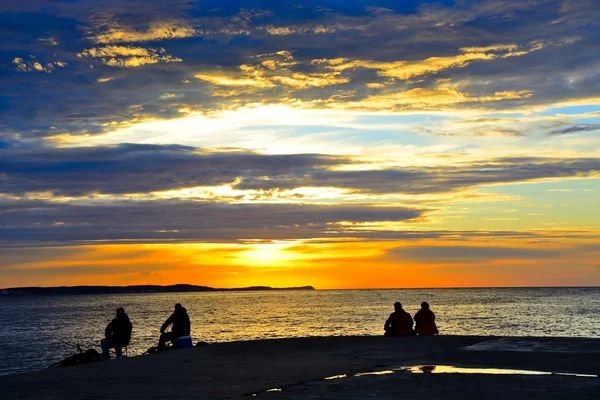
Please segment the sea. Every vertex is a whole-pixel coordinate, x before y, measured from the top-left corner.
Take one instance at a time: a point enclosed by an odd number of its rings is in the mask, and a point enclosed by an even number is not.
[[[430,289],[254,291],[106,295],[0,297],[0,376],[43,369],[75,352],[77,343],[84,349],[95,348],[100,351],[99,344],[106,326],[114,316],[116,308],[124,307],[133,324],[133,337],[128,349],[128,356],[140,355],[157,343],[161,325],[171,313],[176,302],[186,306],[191,319],[193,340],[211,343],[263,339],[319,336],[382,335],[384,323],[391,312],[395,301],[401,301],[405,309],[412,314],[419,310],[421,301],[427,301],[435,313],[440,335],[455,335],[577,337],[600,338],[600,287],[579,288],[498,288]]]

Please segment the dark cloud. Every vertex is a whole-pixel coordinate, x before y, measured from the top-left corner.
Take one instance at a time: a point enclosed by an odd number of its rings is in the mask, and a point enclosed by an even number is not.
[[[321,206],[296,204],[229,204],[191,201],[115,202],[110,203],[94,202],[83,204],[65,204],[22,200],[18,201],[0,202],[0,244],[7,246],[21,246],[34,243],[75,243],[131,241],[145,242],[162,241],[226,241],[246,239],[303,238],[343,236],[349,229],[335,224],[340,222],[361,223],[376,221],[405,221],[417,219],[425,213],[425,209],[405,207],[374,207],[370,204]]]
[[[35,150],[3,149],[0,161],[0,178],[2,182],[2,192],[21,194],[34,191],[50,191],[57,195],[78,196],[95,193],[123,194],[128,193],[143,193],[200,186],[215,186],[233,183],[238,177],[281,176],[299,174],[349,162],[341,157],[321,155],[263,155],[250,152],[230,151],[215,153],[178,145],[164,146],[125,144],[116,147],[50,148]]]
[[[346,102],[347,107],[391,110],[416,109],[476,108],[499,109],[531,106],[596,96],[600,92],[596,48],[600,7],[597,1],[540,0],[524,2],[485,0],[472,2],[434,1],[342,1],[326,0],[303,2],[281,1],[197,2],[193,1],[89,0],[58,2],[40,1],[4,3],[0,9],[0,58],[3,95],[0,99],[1,130],[4,138],[37,138],[64,132],[75,134],[97,133],[116,128],[111,122],[139,121],[148,118],[175,118],[182,107],[205,111],[257,103],[278,103],[299,99],[324,107]],[[431,62],[431,58],[462,58],[465,48],[483,48],[501,45],[515,45],[511,54],[488,50],[487,56],[434,68],[409,79],[386,76],[382,69],[360,67],[343,70],[333,78],[326,64],[314,64],[312,60],[344,58],[350,61],[401,62]],[[257,66],[262,61],[252,56],[290,50],[295,61],[291,66],[260,72],[272,82],[264,87],[224,87],[193,77],[200,73],[245,78],[241,65]],[[105,46],[122,46],[156,50],[148,59],[83,57],[82,53]],[[419,104],[388,96],[417,89],[431,97]],[[66,65],[49,73],[33,68],[18,68],[15,57],[30,65]],[[439,104],[440,87],[447,95],[447,83],[441,85],[439,79],[448,79],[457,96]],[[160,98],[166,92],[177,94],[174,98]],[[227,88],[230,94],[214,96]],[[374,96],[387,99],[373,103]],[[428,103],[435,94],[437,101]]]
[[[600,124],[577,124],[569,127],[553,131],[549,134],[553,135],[557,135],[572,134],[576,133],[583,132],[595,131],[600,130]]]
[[[382,194],[388,193],[419,194],[450,192],[480,185],[520,182],[546,178],[562,178],[590,176],[600,173],[600,160],[593,158],[565,159],[539,158],[507,158],[469,164],[452,165],[440,167],[415,167],[350,171],[334,169],[345,166],[356,166],[357,162],[348,157],[307,154],[289,155],[269,155],[240,151],[210,151],[175,145],[168,146],[127,144],[113,147],[73,148],[49,148],[38,150],[0,149],[0,175],[2,193],[22,195],[31,192],[51,192],[55,195],[80,196],[95,194],[136,194],[196,187],[230,184],[236,189],[264,191],[305,187],[334,187],[358,192]]]
[[[450,192],[474,186],[527,181],[545,178],[557,178],[591,176],[600,173],[600,160],[592,158],[582,159],[508,158],[484,162],[436,168],[431,167],[356,171],[316,171],[310,174],[297,175],[275,176],[267,180],[256,178],[243,178],[241,183],[234,186],[239,189],[286,189],[305,186],[335,187],[370,193],[392,193],[417,194]]]
[[[556,231],[480,231],[414,230],[386,229],[371,223],[377,221],[417,223],[427,215],[428,209],[401,206],[383,207],[366,204],[326,205],[284,204],[230,204],[192,201],[114,202],[108,203],[99,201],[64,203],[19,200],[21,201],[0,201],[0,247],[7,264],[24,263],[30,258],[23,248],[47,247],[39,257],[48,259],[59,258],[60,254],[75,260],[84,249],[69,247],[83,244],[217,242],[232,242],[310,239],[314,242],[329,242],[338,238],[385,241],[438,239],[464,247],[464,243],[476,238],[490,242],[496,240],[517,240],[521,243],[548,243],[558,238],[597,239],[597,232],[572,230]],[[549,257],[553,252],[528,252],[518,248],[513,252],[492,246],[489,253],[467,246],[466,250],[446,250],[442,246],[420,252],[411,248],[398,249],[396,256],[421,256],[442,257],[444,253],[456,261],[463,253],[465,259],[502,257],[517,253],[520,258]],[[131,258],[144,255],[136,250],[118,253]],[[100,251],[93,256],[85,256],[92,263],[106,256]]]

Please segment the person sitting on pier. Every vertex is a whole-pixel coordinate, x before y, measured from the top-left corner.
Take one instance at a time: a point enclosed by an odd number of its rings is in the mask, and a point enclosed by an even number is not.
[[[386,321],[384,327],[385,332],[385,336],[410,336],[414,335],[413,324],[413,320],[409,313],[404,310],[400,302],[395,302],[394,307],[395,311],[391,313],[389,317]]]
[[[158,345],[158,350],[161,351],[166,349],[166,342],[176,343],[177,338],[191,335],[190,334],[190,320],[186,309],[181,304],[177,303],[173,313],[164,323],[161,327],[161,334]],[[170,332],[165,332],[166,328],[172,324],[172,328]]]
[[[126,347],[130,343],[132,331],[132,324],[129,319],[123,308],[119,307],[116,311],[116,317],[107,326],[105,330],[105,338],[101,340],[101,346],[104,360],[110,359],[110,349],[114,347],[117,358],[122,357],[122,347]]]
[[[415,331],[417,335],[424,336],[431,336],[439,334],[435,321],[435,315],[430,309],[428,303],[424,301],[421,305],[421,309],[416,313],[414,317],[415,325]]]

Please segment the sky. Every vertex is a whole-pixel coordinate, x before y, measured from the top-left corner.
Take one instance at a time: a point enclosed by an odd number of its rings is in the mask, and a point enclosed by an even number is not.
[[[23,286],[164,284],[187,283],[219,287],[311,285],[319,288],[489,287],[506,286],[600,286],[600,2],[593,0],[439,0],[260,0],[12,0],[0,2],[0,288]]]

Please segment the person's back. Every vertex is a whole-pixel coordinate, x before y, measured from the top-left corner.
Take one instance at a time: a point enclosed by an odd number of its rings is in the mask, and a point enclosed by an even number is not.
[[[439,333],[435,322],[435,315],[429,308],[429,304],[426,302],[422,302],[422,307],[415,315],[414,319],[416,324],[415,327],[416,334],[423,336],[430,336],[435,335]]]
[[[114,348],[118,358],[122,356],[121,348],[129,345],[131,339],[132,329],[132,323],[122,307],[119,307],[116,311],[116,317],[106,326],[105,333],[105,338],[101,340],[101,346],[104,359],[110,359],[110,349]]]
[[[394,305],[395,311],[392,313],[390,315],[384,326],[386,336],[409,336],[414,335],[413,324],[413,320],[409,313],[403,310],[402,306],[398,301]]]
[[[182,336],[186,336],[190,335],[190,321],[189,316],[185,307],[181,306],[175,309],[173,313],[165,323],[163,326],[165,327],[172,323],[172,331],[176,337]]]
[[[166,348],[166,342],[170,342],[174,343],[181,337],[190,336],[191,329],[189,316],[186,309],[181,304],[176,303],[174,311],[161,327],[161,334],[158,345],[158,350],[161,351]],[[165,332],[166,328],[172,324],[171,332]]]
[[[122,347],[126,346],[130,343],[132,330],[132,324],[129,319],[128,315],[125,312],[117,313],[117,317],[110,322],[106,328],[105,333],[105,337],[112,338],[118,342]]]

